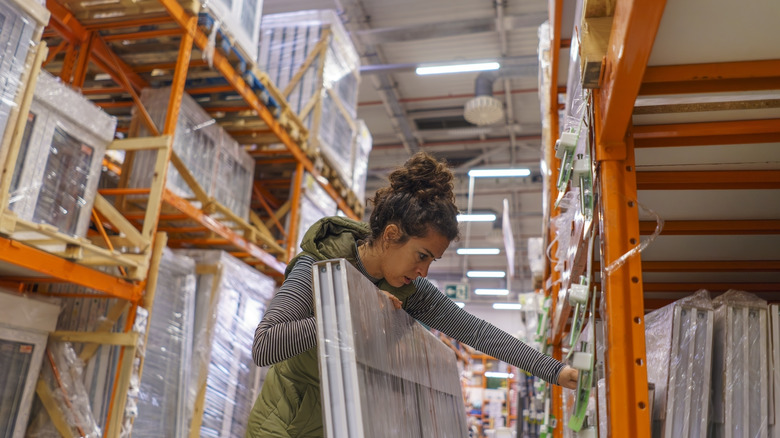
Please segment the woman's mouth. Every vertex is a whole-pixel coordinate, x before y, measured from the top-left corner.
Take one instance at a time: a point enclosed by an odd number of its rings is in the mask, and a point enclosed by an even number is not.
[[[404,284],[410,284],[412,280],[408,277],[404,276],[403,279],[404,277]]]

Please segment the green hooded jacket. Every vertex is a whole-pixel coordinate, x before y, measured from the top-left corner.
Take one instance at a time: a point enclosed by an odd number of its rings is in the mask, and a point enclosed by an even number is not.
[[[267,374],[260,394],[251,412],[246,433],[247,438],[272,437],[324,437],[323,429],[318,359],[316,347],[271,366]],[[301,244],[302,251],[288,265],[285,274],[287,276],[300,258],[307,255],[319,261],[340,258],[346,259],[354,266],[357,262],[356,242],[370,236],[370,229],[367,224],[342,217],[327,217],[316,222],[305,234]],[[383,279],[377,285],[380,289],[391,293],[405,304],[408,297],[417,291],[413,283],[399,287],[393,287]]]

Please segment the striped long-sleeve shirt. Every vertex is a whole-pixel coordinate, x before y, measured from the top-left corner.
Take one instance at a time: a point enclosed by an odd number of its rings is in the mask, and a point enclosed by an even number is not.
[[[491,324],[470,314],[459,307],[425,278],[419,277],[414,281],[417,290],[405,302],[404,311],[421,322],[448,335],[482,352],[527,371],[551,383],[557,383],[559,374],[564,365],[558,361],[537,351]],[[305,255],[299,259],[271,302],[256,330],[253,348],[253,359],[258,366],[267,366],[295,356],[316,346],[316,326],[315,321],[312,267],[315,259]],[[375,284],[381,280],[370,276],[358,258],[356,267]]]

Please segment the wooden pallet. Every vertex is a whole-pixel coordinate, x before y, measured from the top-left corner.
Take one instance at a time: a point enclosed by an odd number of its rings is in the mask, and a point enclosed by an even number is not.
[[[157,0],[115,0],[108,2],[89,2],[81,0],[56,0],[71,11],[78,21],[86,26],[115,21],[126,21],[150,18],[156,16],[166,16],[167,12],[163,5]],[[201,11],[201,2],[197,0],[179,0],[178,3],[189,13],[196,15]]]

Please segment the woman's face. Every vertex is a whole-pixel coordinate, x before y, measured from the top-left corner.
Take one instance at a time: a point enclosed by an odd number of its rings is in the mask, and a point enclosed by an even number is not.
[[[385,246],[382,256],[382,269],[385,280],[393,286],[398,287],[408,284],[418,277],[426,277],[431,263],[435,260],[440,259],[450,243],[448,239],[437,231],[431,230],[423,237],[412,237],[403,243],[391,243],[401,235],[396,225],[392,224],[385,229],[385,236],[388,242]]]

